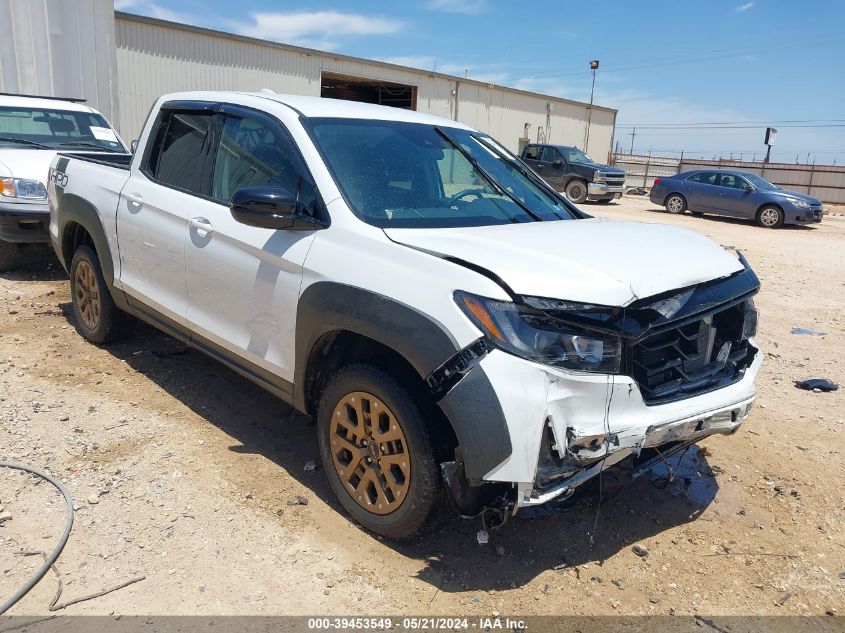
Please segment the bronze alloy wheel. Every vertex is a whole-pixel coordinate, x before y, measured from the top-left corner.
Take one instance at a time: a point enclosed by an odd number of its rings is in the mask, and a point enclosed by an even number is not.
[[[74,291],[80,315],[86,327],[93,330],[97,328],[100,320],[101,304],[100,289],[93,269],[89,262],[82,260],[76,266]]]
[[[408,495],[411,479],[411,462],[406,439],[400,422],[387,406],[378,398],[366,392],[352,392],[341,398],[334,410],[329,434],[333,463],[340,481],[352,499],[366,511],[381,515],[388,514],[400,507]]]

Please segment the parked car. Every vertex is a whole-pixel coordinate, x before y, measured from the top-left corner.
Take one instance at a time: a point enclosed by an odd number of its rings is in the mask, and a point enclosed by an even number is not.
[[[49,242],[49,209],[47,203],[46,180],[50,164],[57,152],[79,150],[87,153],[94,149],[103,152],[127,152],[124,143],[103,115],[79,100],[4,94],[0,94],[0,271],[12,269],[18,260],[20,244]]]
[[[543,177],[557,191],[565,193],[568,199],[578,205],[589,199],[603,203],[607,203],[622,195],[625,190],[625,171],[619,168],[597,163],[577,147],[546,144],[529,144],[521,151],[521,158]]]
[[[578,211],[492,138],[452,120],[383,106],[267,93],[192,92],[164,96],[154,104],[131,162],[60,154],[53,162],[48,187],[53,247],[70,274],[73,318],[83,337],[100,345],[130,334],[134,316],[205,352],[314,418],[325,474],[342,505],[361,525],[390,538],[406,538],[422,527],[445,493],[464,514],[490,507],[504,514],[558,499],[611,465],[630,458],[641,470],[709,435],[734,433],[750,411],[762,355],[755,345],[757,278],[743,258],[696,233],[680,228],[599,220]]]
[[[805,224],[822,222],[823,206],[821,201],[811,196],[782,189],[754,173],[717,169],[687,171],[673,176],[656,178],[650,193],[651,202],[664,206],[669,212],[678,214],[688,210],[693,214],[701,216],[708,213],[755,220],[758,225],[767,228],[776,228],[786,224]]]

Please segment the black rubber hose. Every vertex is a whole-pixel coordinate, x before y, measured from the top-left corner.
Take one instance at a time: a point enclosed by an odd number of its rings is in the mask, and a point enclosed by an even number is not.
[[[0,615],[2,615],[26,595],[43,577],[59,557],[69,537],[72,528],[74,516],[73,502],[68,492],[62,484],[47,473],[19,464],[14,463],[0,462],[0,467],[24,471],[43,478],[57,488],[64,498],[67,505],[67,522],[63,533],[57,545],[46,559],[41,568],[20,588],[7,600],[0,604]]]

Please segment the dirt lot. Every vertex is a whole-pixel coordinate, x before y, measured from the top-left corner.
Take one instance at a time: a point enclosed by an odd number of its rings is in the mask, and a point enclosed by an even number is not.
[[[0,276],[0,459],[21,462],[56,473],[72,492],[77,510],[72,536],[57,565],[65,601],[144,575],[145,580],[106,596],[69,607],[66,614],[495,614],[845,614],[845,391],[817,393],[798,390],[792,381],[821,376],[845,384],[845,217],[828,218],[820,227],[765,230],[738,221],[666,215],[642,198],[630,198],[613,205],[584,205],[589,212],[613,218],[682,225],[743,250],[762,280],[760,342],[767,356],[760,379],[757,405],[737,436],[709,439],[683,462],[680,479],[663,489],[647,476],[632,483],[606,478],[601,506],[593,494],[557,517],[514,519],[492,534],[488,546],[476,543],[479,521],[451,518],[439,529],[409,544],[396,545],[378,539],[351,524],[334,500],[321,471],[305,472],[305,463],[319,459],[313,426],[303,417],[233,373],[145,326],[126,344],[100,349],[83,341],[68,322],[69,298],[67,278],[46,255],[25,272]],[[19,550],[51,550],[64,525],[64,505],[51,486],[0,468],[0,506],[13,517],[0,527],[0,596],[8,596],[40,563],[39,558],[19,556]],[[51,573],[11,613],[45,615],[58,583]],[[799,336],[789,332],[794,325],[825,331],[827,336]],[[648,556],[637,556],[632,546],[646,547]],[[299,494],[308,505],[290,505]]]

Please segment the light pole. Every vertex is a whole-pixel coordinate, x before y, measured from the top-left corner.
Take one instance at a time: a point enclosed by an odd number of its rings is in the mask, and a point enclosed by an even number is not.
[[[596,77],[596,72],[599,67],[599,60],[590,60],[589,65],[592,72],[592,82],[590,100],[590,104],[588,112],[588,119],[585,132],[584,147],[585,154],[588,150],[588,147],[590,128],[593,105],[595,83]]]

